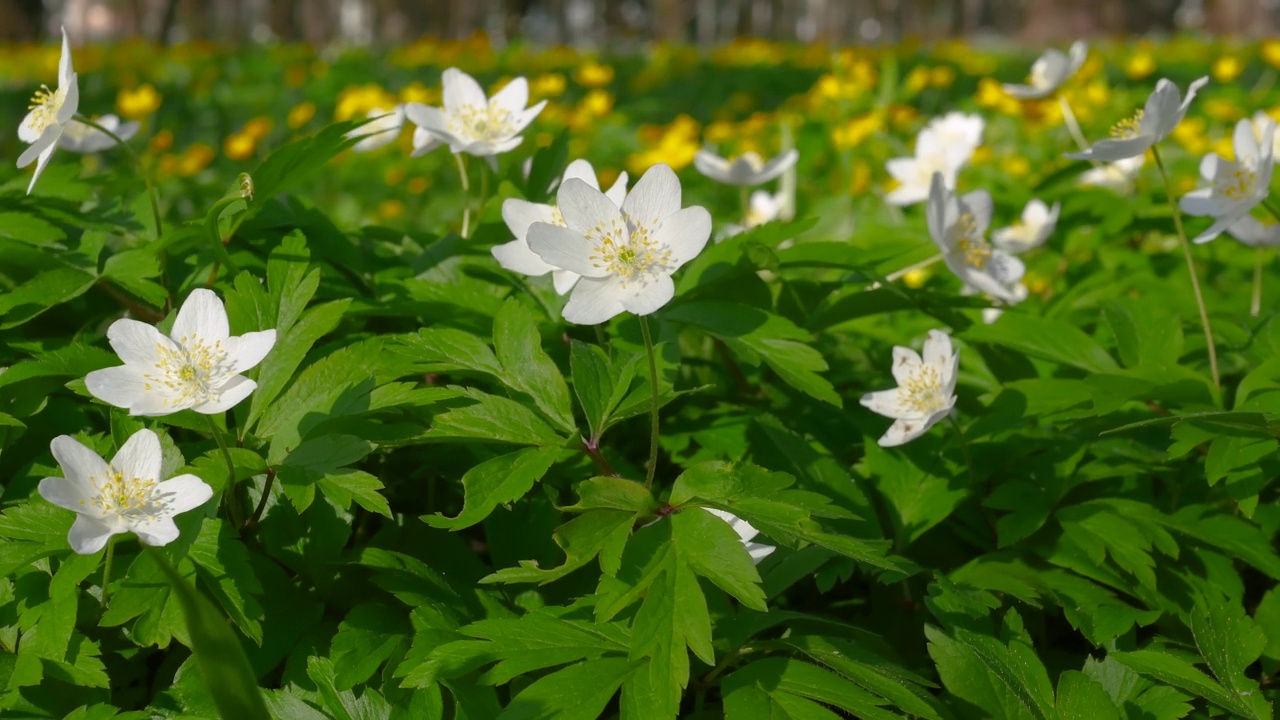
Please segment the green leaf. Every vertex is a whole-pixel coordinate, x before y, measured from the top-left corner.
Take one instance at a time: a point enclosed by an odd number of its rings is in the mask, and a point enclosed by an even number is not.
[[[378,491],[385,487],[378,478],[364,471],[347,468],[327,472],[317,481],[322,493],[340,507],[348,509],[353,501],[366,510],[390,519],[392,514],[387,498]]]
[[[580,512],[597,508],[608,508],[631,511],[645,515],[651,514],[657,509],[658,503],[650,491],[637,481],[614,477],[595,477],[582,481],[576,488],[579,498],[578,502],[562,509],[567,511]]]
[[[534,202],[540,202],[548,197],[552,183],[561,177],[566,167],[570,132],[566,129],[559,133],[550,145],[538,149],[533,155],[525,184],[525,197]]]
[[[1056,704],[1058,717],[1062,720],[1120,720],[1120,713],[1108,692],[1103,686],[1083,672],[1068,670],[1059,675]]]
[[[904,670],[898,665],[878,655],[863,645],[832,638],[809,635],[788,637],[785,642],[823,665],[849,679],[863,688],[884,698],[887,704],[916,716],[933,720],[941,720],[945,712],[935,697],[924,689],[934,686],[926,680]]]
[[[246,426],[252,428],[294,375],[307,354],[318,340],[337,328],[351,302],[348,298],[315,306],[307,310],[300,320],[286,331],[278,332],[276,344],[258,369],[258,386],[252,397]]]
[[[1180,657],[1157,650],[1140,650],[1131,652],[1112,652],[1108,655],[1137,672],[1201,697],[1222,708],[1250,718],[1271,718],[1269,710],[1264,714],[1258,714],[1252,703],[1248,703],[1232,694],[1211,678]]]
[[[337,671],[332,661],[328,658],[312,656],[307,658],[307,676],[315,683],[323,706],[332,716],[341,720],[360,720],[389,717],[392,708],[379,692],[371,688],[366,688],[358,696],[352,689],[341,690],[336,686]]]
[[[348,690],[361,683],[368,681],[382,664],[394,655],[408,647],[411,625],[399,608],[376,602],[366,602],[355,606],[346,615],[333,639],[330,654],[330,658],[337,669],[334,681],[335,687],[341,690]]]
[[[5,293],[0,294],[0,329],[9,329],[28,322],[52,307],[78,297],[87,291],[97,281],[94,276],[80,270],[64,267],[59,267],[45,272]]]
[[[571,433],[576,430],[567,386],[559,369],[541,347],[541,339],[533,313],[515,299],[508,299],[494,318],[493,336],[496,355],[503,368],[501,379],[510,387],[531,397],[539,408],[564,431]]]
[[[542,478],[559,457],[559,450],[555,448],[525,448],[515,452],[489,459],[467,471],[461,478],[466,497],[463,509],[456,517],[450,518],[440,514],[422,516],[422,520],[431,526],[456,531],[476,524],[485,519],[499,504],[512,502],[524,497],[538,480]]]
[[[483,578],[482,583],[500,582],[505,583],[535,582],[543,584],[559,579],[590,562],[608,546],[625,542],[635,517],[633,512],[619,510],[601,509],[586,512],[556,529],[552,539],[565,552],[566,560],[560,567],[542,570],[535,561],[521,560],[518,568],[503,568]]]
[[[330,160],[356,143],[359,137],[350,138],[346,135],[363,122],[344,122],[327,126],[316,135],[297,139],[275,150],[252,171],[251,176],[254,186],[254,200],[248,203],[247,213],[256,214],[268,200],[303,180],[315,175]]]
[[[1249,709],[1245,716],[1259,718],[1271,718],[1271,707],[1261,693],[1258,683],[1245,675],[1245,670],[1260,657],[1267,644],[1267,637],[1238,604],[1220,596],[1202,598],[1191,614],[1191,627],[1197,646],[1212,672],[1225,689],[1234,695],[1244,707]]]
[[[991,325],[975,324],[963,334],[967,341],[993,344],[1005,346],[1033,357],[1095,373],[1105,373],[1116,372],[1119,368],[1109,354],[1096,342],[1072,324],[1022,313],[1006,313],[999,322]]]
[[[581,406],[593,439],[598,441],[606,426],[614,393],[614,386],[608,358],[601,348],[572,339],[570,349],[570,364],[574,391]]]
[[[473,404],[453,409],[436,416],[426,437],[428,440],[477,439],[525,445],[535,445],[547,447],[560,447],[565,439],[560,436],[536,414],[516,401],[482,392],[474,388],[454,388],[462,396],[473,401]]]
[[[248,550],[226,523],[216,519],[206,519],[201,525],[199,534],[191,546],[187,556],[197,565],[199,576],[238,627],[258,645],[263,643],[263,630],[259,619],[264,613],[258,598],[264,590],[253,571]]]
[[[682,559],[699,575],[703,576],[750,608],[762,612],[767,610],[760,577],[751,558],[734,529],[720,518],[699,508],[691,508],[671,515],[672,539]]]
[[[861,718],[890,719],[899,716],[880,707],[884,701],[866,692],[852,683],[822,668],[790,658],[775,657],[757,660],[737,670],[723,682],[726,695],[726,718],[771,717],[776,715],[759,714],[770,704],[776,704],[785,713],[784,717],[839,717],[833,713],[828,715],[816,714],[812,701],[841,708]],[[744,701],[764,702],[764,706],[752,709],[742,706]],[[753,687],[756,691],[743,694],[743,687]]]
[[[519,693],[499,716],[499,720],[594,720],[599,717],[607,704],[622,684],[636,669],[635,665],[622,658],[605,658],[570,666],[539,679]]]
[[[929,641],[929,652],[947,689],[959,697],[975,704],[990,717],[1028,717],[1050,719],[1055,718],[1053,691],[1045,669],[1032,648],[1016,637],[1007,645],[994,637],[975,633],[961,628],[956,628],[954,638],[931,626],[925,626],[925,633]]]

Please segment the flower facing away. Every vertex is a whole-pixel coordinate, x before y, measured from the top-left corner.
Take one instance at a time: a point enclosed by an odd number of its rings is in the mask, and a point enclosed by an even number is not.
[[[869,393],[861,398],[860,403],[874,412],[896,420],[877,442],[882,448],[901,445],[920,436],[949,413],[954,406],[956,398],[954,394],[958,365],[958,353],[953,353],[949,336],[940,330],[930,330],[923,349],[923,358],[915,350],[900,346],[894,347],[892,373],[899,386],[892,389]]]
[[[1263,110],[1258,110],[1250,117],[1255,138],[1261,143],[1267,126],[1269,122],[1274,124],[1275,120]],[[1276,134],[1273,138],[1273,149],[1272,153],[1273,157],[1280,154],[1276,152],[1280,145],[1280,134]]]
[[[1115,162],[1102,164],[1083,173],[1079,179],[1080,185],[1105,188],[1121,194],[1128,194],[1132,192],[1134,181],[1145,161],[1145,155],[1130,157]]]
[[[765,162],[757,153],[748,152],[732,160],[725,159],[706,150],[699,150],[694,158],[694,164],[697,170],[705,176],[724,184],[740,186],[752,186],[761,184],[776,178],[795,165],[799,157],[798,151],[793,148]]]
[[[19,138],[30,145],[18,158],[17,167],[23,168],[36,160],[37,164],[27,191],[29,195],[39,177],[47,166],[58,144],[59,139],[77,111],[79,98],[77,76],[73,68],[69,39],[64,27],[62,34],[62,45],[57,89],[52,91],[45,85],[33,96],[29,111],[20,124],[18,130]]]
[[[1211,185],[1191,191],[1181,198],[1179,205],[1189,215],[1214,217],[1214,222],[1193,241],[1197,243],[1209,242],[1249,213],[1268,197],[1274,161],[1273,144],[1276,127],[1274,122],[1266,123],[1261,141],[1255,136],[1251,119],[1242,119],[1237,123],[1233,138],[1235,161],[1226,160],[1215,153],[1206,154],[1200,165],[1200,175]]]
[[[104,132],[83,123],[73,122],[66,126],[58,141],[58,147],[71,152],[86,154],[102,152],[114,146],[116,142]],[[115,114],[108,114],[94,120],[96,123],[126,141],[133,137],[141,125],[135,121],[122,122]]]
[[[93,554],[102,549],[113,535],[131,532],[145,545],[164,546],[180,535],[172,516],[197,508],[212,497],[212,489],[196,475],[186,474],[161,482],[162,452],[158,436],[148,428],[133,433],[109,463],[88,448],[68,435],[56,437],[51,443],[51,451],[63,471],[63,477],[45,477],[38,484],[39,495],[52,504],[78,513],[67,538],[72,548],[78,554]]]
[[[933,175],[940,173],[947,187],[954,188],[960,170],[969,160],[980,141],[982,129],[980,119],[976,125],[978,137],[975,142],[973,135],[974,124],[962,120],[947,122],[939,127],[932,124],[923,129],[918,135],[913,156],[889,159],[886,164],[887,170],[899,185],[887,194],[886,201],[894,205],[903,206],[928,200]]]
[[[525,275],[536,276],[552,273],[554,286],[557,293],[562,295],[568,292],[579,279],[579,274],[558,268],[547,263],[529,248],[528,235],[530,227],[535,223],[541,222],[564,227],[566,222],[558,206],[531,202],[516,198],[510,198],[504,201],[502,208],[503,219],[515,237],[513,241],[493,247],[491,253],[505,269]],[[569,164],[565,171],[561,183],[575,178],[582,181],[593,189],[600,190],[595,170],[587,160],[579,159]],[[622,205],[626,195],[628,175],[623,171],[610,189],[604,192],[605,197],[617,208]]]
[[[197,288],[180,308],[168,338],[151,325],[129,319],[116,320],[107,330],[111,346],[126,364],[91,372],[85,378],[87,388],[92,395],[112,405],[130,410],[131,415],[155,416],[166,415],[190,408],[202,414],[214,414],[226,411],[248,396],[257,384],[239,374],[259,364],[275,344],[275,329],[230,337],[228,319],[222,301],[210,290]]]
[[[1020,221],[1008,227],[995,230],[991,236],[995,246],[1009,253],[1018,254],[1041,246],[1054,231],[1060,212],[1060,203],[1055,203],[1051,208],[1038,199],[1032,199],[1025,207]]]
[[[738,535],[744,547],[750,556],[754,564],[759,564],[762,560],[775,551],[777,547],[759,543],[753,542],[759,531],[748,522],[727,511],[705,507],[703,509],[728,523]]]
[[[1172,132],[1182,120],[1190,103],[1200,88],[1208,82],[1207,76],[1190,83],[1184,100],[1176,85],[1167,79],[1161,79],[1141,110],[1132,117],[1116,124],[1111,131],[1112,138],[1100,140],[1083,152],[1067,154],[1067,158],[1112,162],[1141,155]]]
[[[928,202],[927,221],[931,236],[942,252],[945,263],[963,281],[974,288],[1006,303],[1015,303],[1026,296],[1018,289],[1025,268],[1022,262],[1005,251],[992,246],[984,237],[991,218],[992,208],[991,195],[982,189],[960,196],[945,187],[941,174],[934,174]]]
[[[521,133],[545,107],[547,100],[528,108],[529,91],[527,80],[522,77],[516,78],[489,99],[471,76],[455,68],[448,68],[443,75],[443,108],[437,108],[418,103],[407,103],[405,110],[408,119],[449,145],[452,153],[465,153],[482,157],[494,156],[511,150],[522,142]]]
[[[1280,246],[1280,224],[1262,222],[1249,214],[1240,218],[1227,228],[1226,232],[1243,244],[1255,247]]]
[[[1056,49],[1049,49],[1034,62],[1031,68],[1027,84],[1004,84],[1003,89],[1009,95],[1018,99],[1037,99],[1049,96],[1074,75],[1083,64],[1087,56],[1087,45],[1082,41],[1076,41],[1066,54]]]
[[[347,133],[347,138],[360,138],[351,148],[357,152],[368,152],[382,147],[392,142],[398,137],[405,120],[405,111],[403,105],[398,105],[389,110],[384,108],[373,108],[368,111],[367,116],[371,121]]]
[[[565,319],[576,324],[597,324],[626,311],[645,316],[664,306],[674,295],[673,272],[699,254],[711,235],[711,218],[706,209],[698,206],[681,209],[681,185],[671,167],[661,163],[647,170],[619,206],[583,180],[570,179],[561,184],[556,200],[566,226],[535,221],[528,231],[528,247],[550,266],[582,275],[563,310]]]

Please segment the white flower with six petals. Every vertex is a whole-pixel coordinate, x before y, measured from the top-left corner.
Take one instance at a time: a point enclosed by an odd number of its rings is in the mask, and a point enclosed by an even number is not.
[[[1202,77],[1190,83],[1184,100],[1176,85],[1167,79],[1161,79],[1141,110],[1132,117],[1116,124],[1111,131],[1112,138],[1100,140],[1085,151],[1065,155],[1071,159],[1093,160],[1112,162],[1143,155],[1147,150],[1166,137],[1178,126],[1199,89],[1208,83],[1208,77]]]
[[[709,178],[725,184],[739,186],[754,186],[773,180],[795,165],[799,157],[798,151],[793,148],[765,162],[756,152],[747,152],[731,160],[719,156],[707,150],[699,150],[694,157],[694,165],[699,172]]]
[[[1005,251],[992,246],[984,237],[992,215],[992,200],[990,194],[981,189],[959,197],[945,185],[941,174],[935,174],[931,186],[926,216],[931,237],[942,252],[944,262],[965,283],[997,299],[1010,304],[1018,302],[1025,296],[1018,287],[1026,268],[1022,262]]]
[[[1087,45],[1082,41],[1076,41],[1065,54],[1056,48],[1047,50],[1032,64],[1027,84],[1003,84],[1003,90],[1009,95],[1018,99],[1039,99],[1049,96],[1074,75],[1084,63],[1087,56]]]
[[[31,145],[18,157],[17,166],[22,169],[34,161],[38,162],[27,190],[28,195],[49,163],[61,136],[77,112],[79,98],[77,76],[72,65],[72,58],[68,35],[63,27],[62,34],[62,48],[59,66],[58,88],[52,91],[45,85],[34,95],[30,109],[18,128],[19,139]]]
[[[882,448],[901,445],[922,435],[936,423],[946,417],[954,406],[956,398],[954,394],[958,367],[958,353],[953,353],[949,336],[940,330],[931,330],[924,344],[923,357],[910,347],[894,346],[892,374],[898,384],[897,388],[865,394],[859,403],[875,412],[896,420],[877,442]]]
[[[1213,153],[1206,154],[1200,165],[1200,175],[1211,185],[1189,192],[1180,199],[1180,208],[1189,215],[1214,217],[1214,223],[1192,240],[1197,243],[1209,242],[1242,218],[1246,216],[1269,195],[1274,161],[1273,153],[1276,124],[1268,120],[1265,124],[1261,140],[1255,137],[1252,120],[1242,118],[1236,126],[1233,138],[1234,162]]]
[[[491,157],[511,150],[522,142],[521,133],[545,107],[547,100],[528,108],[529,91],[527,79],[517,77],[488,99],[482,88],[471,76],[456,68],[448,68],[442,75],[443,108],[437,108],[418,103],[408,103],[405,108],[408,119],[449,145],[453,153],[465,153],[481,157]]]
[[[1032,199],[1025,207],[1020,221],[1010,226],[993,231],[992,239],[995,246],[1009,253],[1018,254],[1040,246],[1045,242],[1055,229],[1061,207],[1059,202],[1050,207],[1038,199]]]

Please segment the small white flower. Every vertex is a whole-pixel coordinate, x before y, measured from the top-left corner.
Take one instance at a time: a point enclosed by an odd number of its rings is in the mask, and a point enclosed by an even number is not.
[[[1276,246],[1280,245],[1280,224],[1263,222],[1249,215],[1240,218],[1227,228],[1226,232],[1242,243],[1249,246],[1258,247]]]
[[[1259,142],[1262,142],[1268,123],[1275,124],[1275,120],[1263,110],[1258,110],[1250,118],[1255,139]],[[1273,157],[1280,156],[1280,133],[1276,133],[1273,137],[1272,147],[1273,147],[1272,153]]]
[[[448,144],[453,153],[465,153],[482,157],[494,156],[511,150],[523,142],[520,134],[542,110],[547,100],[527,108],[529,93],[527,79],[520,77],[514,79],[491,98],[487,98],[483,90],[471,76],[454,67],[443,72],[443,109],[416,103],[408,103],[405,109],[408,119]]]
[[[549,265],[581,275],[563,312],[566,320],[579,324],[599,324],[625,311],[644,316],[661,308],[674,296],[673,272],[699,254],[711,235],[711,218],[706,209],[698,206],[681,209],[681,185],[675,174],[667,164],[657,164],[644,173],[620,206],[582,180],[570,179],[561,184],[556,198],[566,226],[535,221],[527,233],[529,247]]]
[[[931,120],[925,128],[935,132],[946,151],[961,159],[958,164],[964,165],[981,144],[985,123],[981,116],[953,111]]]
[[[115,140],[97,128],[78,122],[72,122],[66,126],[58,142],[58,147],[71,152],[86,154],[97,153],[111,148],[116,145]],[[135,121],[123,122],[114,114],[108,114],[96,119],[95,122],[116,135],[122,140],[128,141],[136,134],[141,124]]]
[[[899,184],[887,194],[886,201],[899,207],[928,200],[933,175],[941,174],[947,187],[954,188],[960,171],[980,144],[984,125],[981,118],[960,113],[950,113],[942,118],[935,119],[918,134],[913,157],[890,158],[886,164],[888,172]]]
[[[371,151],[386,146],[398,138],[405,121],[405,112],[403,104],[390,109],[382,108],[371,108],[366,115],[371,121],[347,133],[347,138],[360,138],[352,147],[353,151],[362,153]]]
[[[784,201],[782,197],[762,190],[756,190],[750,197],[747,212],[744,219],[747,228],[753,228],[771,222],[779,217]]]
[[[992,199],[986,191],[978,190],[959,197],[945,187],[941,174],[935,174],[931,186],[927,211],[927,222],[932,239],[942,252],[945,263],[962,281],[995,298],[1008,303],[1016,302],[1019,295],[1018,286],[1025,270],[1023,263],[1003,250],[994,247],[984,238],[992,213]]]
[[[126,364],[91,372],[85,378],[87,388],[92,395],[114,406],[128,409],[131,415],[157,416],[170,414],[189,408],[203,414],[221,413],[239,403],[256,388],[256,382],[239,375],[260,363],[274,345],[276,333],[275,329],[230,337],[228,319],[222,301],[209,289],[197,289],[192,292],[177,314],[170,336],[166,337],[153,326],[130,319],[119,319],[108,328],[107,335],[111,346]]]
[[[1203,77],[1189,84],[1185,100],[1176,85],[1167,79],[1161,79],[1141,110],[1132,117],[1116,124],[1111,130],[1112,138],[1100,140],[1083,152],[1066,154],[1067,158],[1112,162],[1141,155],[1172,132],[1182,120],[1190,103],[1200,88],[1207,84],[1209,77]]]
[[[23,168],[35,161],[37,165],[27,190],[28,195],[50,161],[59,139],[77,111],[79,98],[77,76],[74,71],[68,35],[63,27],[62,34],[62,49],[59,66],[58,87],[53,92],[45,85],[34,95],[30,109],[18,128],[19,139],[31,145],[18,157],[17,167]]]
[[[793,148],[765,162],[756,152],[748,152],[732,160],[726,159],[706,150],[700,150],[695,154],[694,163],[697,170],[706,177],[728,185],[749,186],[759,185],[774,179],[796,164],[800,153]]]
[[[1107,188],[1121,194],[1128,194],[1132,192],[1134,180],[1145,163],[1145,154],[1143,154],[1094,167],[1082,174],[1079,179],[1080,185]]]
[[[1025,207],[1020,221],[1008,227],[995,230],[992,235],[995,246],[1007,252],[1017,254],[1036,248],[1043,244],[1052,233],[1056,226],[1060,211],[1060,203],[1055,203],[1051,208],[1038,199],[1032,199]]]
[[[940,330],[931,330],[924,345],[923,359],[915,350],[900,346],[894,347],[892,373],[899,387],[888,390],[869,393],[861,398],[860,403],[874,412],[896,420],[878,442],[881,447],[898,446],[919,437],[951,411],[957,398],[954,394],[958,365],[958,353],[953,353],[949,336]]]
[[[1276,125],[1268,120],[1261,141],[1255,137],[1252,123],[1248,118],[1237,122],[1233,138],[1235,161],[1226,160],[1215,153],[1206,154],[1200,165],[1200,174],[1211,186],[1193,190],[1182,197],[1179,204],[1184,213],[1194,216],[1211,216],[1215,221],[1193,241],[1197,243],[1204,243],[1212,240],[1237,221],[1246,216],[1269,195],[1274,160],[1273,147]]]
[[[72,548],[78,554],[93,554],[102,549],[113,535],[132,532],[146,545],[163,546],[177,539],[179,531],[172,518],[176,515],[199,507],[212,497],[212,489],[196,475],[186,474],[161,482],[162,452],[158,436],[147,428],[132,434],[109,463],[67,434],[57,437],[51,443],[51,450],[62,469],[64,477],[46,477],[39,482],[38,493],[51,504],[78,513],[67,538]]]
[[[775,551],[776,547],[752,541],[760,532],[748,522],[727,511],[703,506],[703,509],[728,523],[739,536],[741,542],[751,557],[753,563],[758,565],[762,560]]]
[[[1075,74],[1083,64],[1087,56],[1087,45],[1082,41],[1076,41],[1066,54],[1056,49],[1049,49],[1034,62],[1031,68],[1027,84],[1004,84],[1003,88],[1006,93],[1015,98],[1022,99],[1037,99],[1049,96]]]
[[[540,222],[565,227],[564,219],[557,205],[534,203],[516,198],[509,198],[503,202],[502,217],[515,237],[513,241],[493,247],[491,252],[500,265],[508,270],[530,276],[540,276],[550,272],[553,276],[553,283],[557,293],[562,295],[568,292],[579,279],[578,274],[549,265],[530,249],[528,243],[528,231],[533,224]],[[561,182],[571,179],[581,180],[595,190],[600,189],[595,170],[587,160],[579,159],[569,164],[564,173]],[[623,171],[611,188],[603,193],[615,206],[620,207],[625,199],[628,176]]]

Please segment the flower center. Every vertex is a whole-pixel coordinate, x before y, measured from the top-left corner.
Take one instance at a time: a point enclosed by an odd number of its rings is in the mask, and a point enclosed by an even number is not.
[[[157,346],[158,359],[153,372],[143,374],[145,391],[163,390],[166,397],[165,403],[170,406],[185,406],[213,401],[220,397],[223,384],[236,373],[227,365],[227,353],[220,342],[209,343],[200,337],[188,336],[176,340],[179,346],[176,350],[162,345]]]
[[[1139,134],[1141,124],[1144,114],[1144,110],[1138,109],[1132,117],[1122,120],[1114,125],[1111,130],[1111,136],[1118,139],[1127,139],[1135,137]]]
[[[949,233],[956,253],[966,265],[980,269],[984,267],[992,256],[993,250],[990,244],[980,236],[975,218],[972,213],[966,212],[960,216],[952,227]]]
[[[749,151],[736,158],[740,161],[746,163],[752,172],[759,172],[765,165],[763,158],[757,153],[753,151]]]
[[[61,87],[56,91],[51,91],[46,85],[42,85],[40,89],[35,93],[29,106],[28,126],[37,134],[42,133],[49,127],[57,123],[57,116],[66,100],[66,89]]]
[[[1044,62],[1038,61],[1032,65],[1028,78],[1028,85],[1037,88],[1043,88],[1052,84],[1048,76]]]
[[[1229,199],[1237,201],[1245,199],[1252,195],[1257,181],[1256,173],[1251,169],[1245,166],[1237,166],[1231,174],[1217,179],[1216,186],[1217,192]]]
[[[905,381],[900,384],[900,399],[903,405],[922,416],[929,416],[946,408],[949,400],[943,391],[941,374],[932,365],[921,364],[912,371]]]
[[[601,268],[622,278],[622,287],[626,288],[628,282],[638,281],[645,285],[651,276],[666,270],[672,261],[671,251],[655,242],[651,237],[647,226],[634,223],[624,215],[622,220],[616,219],[599,223],[587,231],[585,237],[595,245],[595,252],[589,257],[594,267]]]
[[[89,502],[103,514],[112,514],[122,518],[133,519],[149,519],[162,515],[166,505],[164,499],[155,495],[156,481],[151,479],[127,478],[118,470],[110,467],[110,473],[100,484],[95,477],[90,480],[97,493],[89,498]]]
[[[487,106],[463,105],[449,118],[449,129],[456,134],[471,138],[476,141],[496,141],[510,137],[514,132],[514,118],[512,113],[491,101]]]

